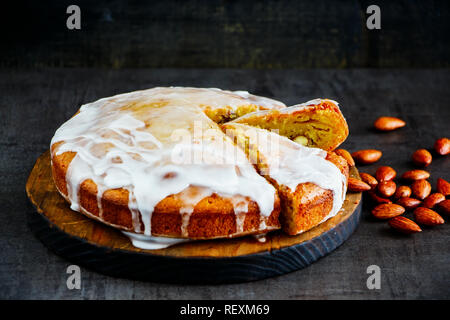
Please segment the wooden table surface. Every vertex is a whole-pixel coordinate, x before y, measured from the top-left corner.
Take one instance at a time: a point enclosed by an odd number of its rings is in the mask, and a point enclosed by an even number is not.
[[[156,86],[174,85],[241,89],[282,100],[288,104],[300,103],[314,97],[325,97],[338,100],[350,127],[350,136],[343,146],[351,151],[364,148],[377,148],[384,152],[382,159],[375,165],[358,167],[362,171],[373,173],[377,166],[384,164],[391,165],[400,173],[413,167],[410,161],[411,153],[418,148],[431,148],[436,138],[450,135],[450,70],[270,70],[176,69],[128,69],[124,70],[88,69],[54,69],[29,70],[0,70],[0,244],[2,252],[0,256],[0,298],[51,299],[285,299],[347,298],[368,299],[450,298],[450,218],[446,224],[409,237],[401,236],[391,232],[386,223],[372,220],[366,204],[360,225],[352,237],[334,252],[305,269],[279,277],[250,283],[214,286],[185,286],[148,283],[112,278],[81,268],[81,290],[68,290],[66,284],[68,262],[49,251],[31,233],[26,223],[27,212],[32,211],[25,194],[25,182],[37,157],[49,147],[50,140],[55,130],[76,111],[81,104],[109,95]],[[391,133],[377,133],[372,130],[372,122],[380,115],[399,116],[407,122],[407,127]],[[450,180],[450,158],[436,158],[429,168],[433,187],[438,176]],[[381,267],[381,290],[369,290],[366,285],[367,269],[371,264]]]

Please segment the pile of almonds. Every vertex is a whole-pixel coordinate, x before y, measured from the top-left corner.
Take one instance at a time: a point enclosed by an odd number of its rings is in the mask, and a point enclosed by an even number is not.
[[[443,224],[444,220],[438,212],[445,214],[450,216],[450,199],[445,198],[450,195],[450,183],[442,178],[437,179],[436,192],[432,192],[432,185],[427,181],[431,174],[423,169],[432,163],[432,155],[427,149],[419,149],[412,154],[412,162],[420,168],[405,172],[398,178],[397,173],[391,166],[379,166],[374,176],[368,173],[360,172],[361,179],[349,178],[348,183],[348,190],[352,192],[366,192],[375,205],[371,212],[374,217],[387,220],[391,227],[398,231],[409,234],[422,231],[419,225],[432,226]],[[351,167],[356,163],[363,164],[371,164],[377,162],[382,156],[382,152],[374,149],[359,150],[351,154],[343,149],[339,149],[335,152],[345,158]],[[374,124],[375,128],[380,131],[391,131],[407,125],[403,120],[392,117],[379,117]],[[443,156],[450,154],[450,138],[441,138],[435,141],[434,148],[437,154]],[[403,216],[406,211],[413,211],[414,221]]]

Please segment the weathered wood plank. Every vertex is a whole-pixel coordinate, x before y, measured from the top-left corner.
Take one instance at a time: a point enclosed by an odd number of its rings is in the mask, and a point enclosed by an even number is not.
[[[331,0],[309,1],[211,1],[207,0],[132,2],[120,0],[114,1],[78,1],[82,15],[81,30],[71,31],[66,28],[66,7],[73,3],[69,1],[18,1],[7,2],[0,32],[5,45],[0,52],[0,66],[15,67],[59,66],[68,67],[106,67],[113,68],[136,67],[182,67],[203,68],[211,67],[242,68],[317,68],[386,67],[448,67],[450,51],[447,36],[450,26],[450,6],[448,1],[379,0],[376,4],[380,6],[382,19],[381,30],[370,31],[366,27],[366,9],[373,2],[362,0],[335,1]]]

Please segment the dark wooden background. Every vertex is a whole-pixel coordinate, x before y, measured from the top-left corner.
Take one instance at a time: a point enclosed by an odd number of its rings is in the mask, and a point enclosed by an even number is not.
[[[42,66],[126,68],[130,67],[249,68],[296,68],[433,67],[449,67],[450,2],[446,0],[383,0],[371,1],[359,0],[271,1],[201,0],[179,1],[164,0],[148,1],[101,0],[97,1],[81,0],[40,1],[14,0],[2,5],[0,66],[13,67],[31,67]],[[381,30],[367,30],[366,25],[366,7],[372,3],[381,7]],[[71,31],[66,28],[66,9],[72,3],[81,7],[81,30]]]
[[[343,146],[352,151],[363,148],[377,148],[385,153],[379,164],[359,168],[372,174],[378,165],[387,164],[402,172],[413,167],[410,161],[411,152],[420,147],[431,148],[436,137],[450,136],[450,89],[449,1],[396,1],[319,0],[311,1],[135,1],[68,1],[31,1],[17,0],[2,4],[0,37],[0,298],[65,299],[288,299],[342,298],[373,299],[450,298],[450,220],[444,225],[410,237],[404,237],[390,231],[386,223],[373,221],[366,204],[361,223],[355,234],[339,249],[306,269],[276,278],[244,284],[213,286],[182,286],[147,283],[107,277],[82,268],[82,290],[68,290],[66,269],[70,263],[47,250],[31,233],[26,223],[27,211],[32,210],[25,195],[25,182],[36,158],[47,149],[55,130],[75,112],[81,104],[118,93],[157,86],[179,85],[247,90],[292,104],[318,97],[332,98],[339,101],[350,128],[350,136]],[[407,122],[406,128],[386,134],[376,133],[371,128],[375,118],[382,115],[399,116]],[[82,8],[82,30],[69,32],[66,27],[66,7],[76,3]],[[381,7],[381,30],[370,31],[365,28],[366,6],[374,3]],[[435,159],[430,168],[433,187],[438,176],[450,180],[450,161],[448,157]],[[382,274],[381,290],[368,290],[366,268],[373,264],[380,266]]]

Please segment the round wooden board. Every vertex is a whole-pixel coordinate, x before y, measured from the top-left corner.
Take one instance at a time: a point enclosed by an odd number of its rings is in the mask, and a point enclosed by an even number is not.
[[[341,213],[305,233],[295,236],[289,236],[279,231],[268,233],[266,242],[260,242],[250,236],[232,239],[209,240],[184,243],[160,250],[143,250],[132,246],[130,240],[119,231],[89,218],[70,209],[68,204],[57,191],[52,181],[49,151],[39,157],[28,179],[26,186],[27,195],[36,209],[29,212],[29,224],[32,230],[42,242],[54,252],[74,263],[107,275],[157,282],[209,284],[246,282],[285,274],[305,267],[337,248],[353,233],[359,222],[361,211],[361,193],[348,193]],[[355,178],[359,174],[354,167],[349,174]]]

